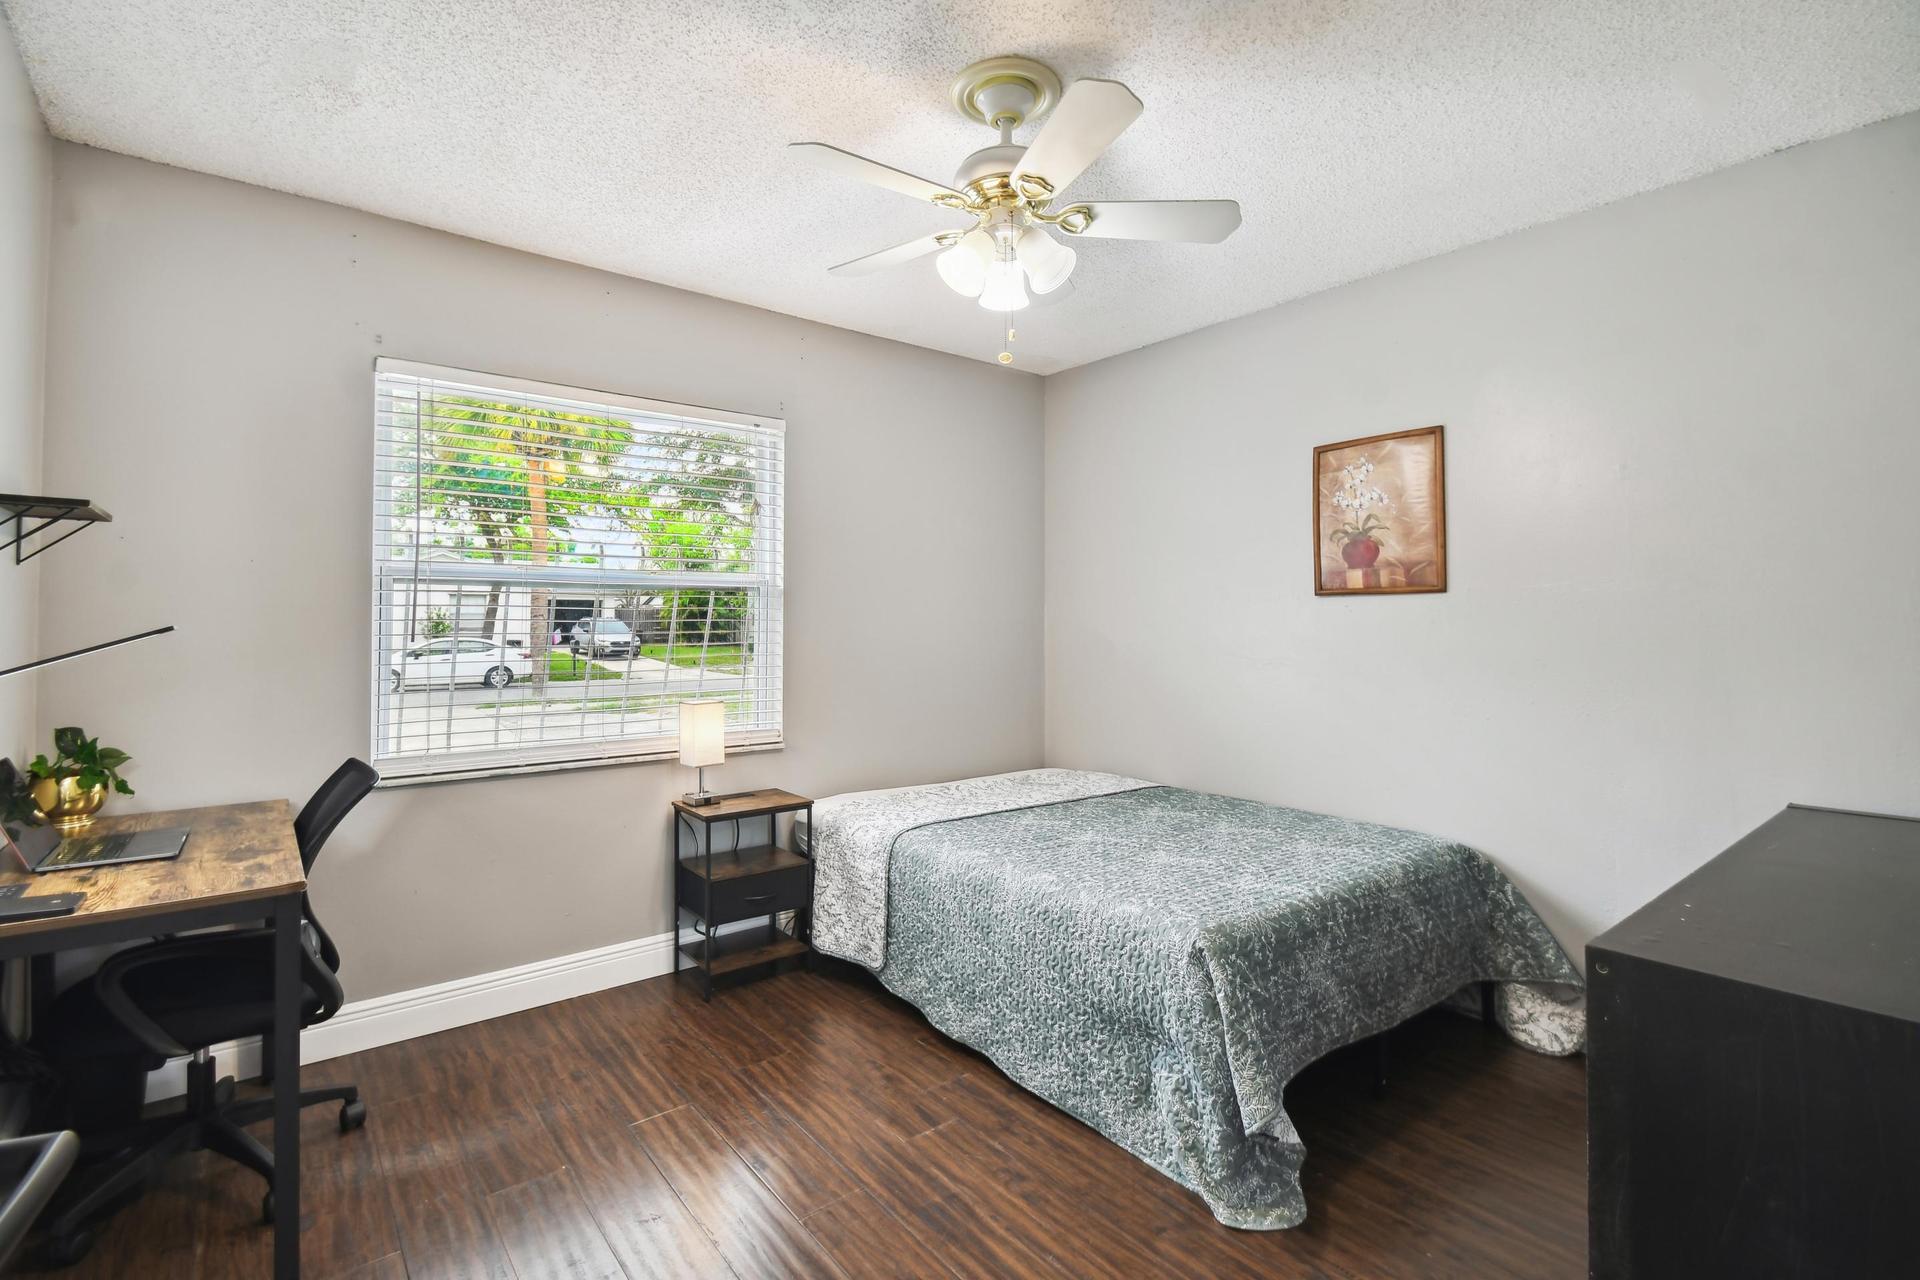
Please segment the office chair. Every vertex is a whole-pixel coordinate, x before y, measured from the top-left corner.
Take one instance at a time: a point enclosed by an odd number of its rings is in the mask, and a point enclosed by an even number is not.
[[[103,1157],[49,1222],[42,1257],[56,1265],[76,1260],[90,1248],[103,1212],[146,1185],[173,1154],[209,1149],[259,1172],[268,1182],[262,1218],[273,1221],[273,1154],[244,1127],[272,1116],[272,1097],[236,1103],[233,1078],[216,1079],[209,1046],[250,1036],[270,1038],[273,1016],[273,930],[260,927],[174,936],[113,954],[90,981],[78,984],[55,1000],[46,1032],[36,1040],[70,1085],[76,1103],[95,1087],[144,1088],[144,1074],[171,1058],[188,1056],[186,1105],[179,1111],[91,1134],[81,1119],[83,1153]],[[379,780],[376,770],[351,758],[321,785],[293,824],[304,867],[309,873],[322,846],[340,822]],[[337,950],[303,894],[301,1026],[309,1027],[334,1016],[343,1002]],[[300,1107],[339,1101],[342,1132],[364,1125],[367,1111],[354,1084],[300,1091]]]

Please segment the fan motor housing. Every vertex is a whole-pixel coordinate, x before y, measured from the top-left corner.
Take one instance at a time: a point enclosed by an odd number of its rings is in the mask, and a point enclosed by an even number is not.
[[[956,173],[953,184],[956,189],[965,191],[986,179],[995,177],[1006,178],[1013,173],[1026,150],[1023,146],[1009,144],[986,147],[971,154],[962,162]]]

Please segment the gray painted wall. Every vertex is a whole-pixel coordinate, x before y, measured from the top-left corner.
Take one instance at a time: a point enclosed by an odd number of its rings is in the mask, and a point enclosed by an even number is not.
[[[1047,758],[1448,834],[1480,847],[1510,871],[1567,942],[1577,945],[1792,800],[1920,814],[1920,556],[1913,551],[1914,486],[1920,477],[1920,117],[1908,115],[1050,378],[1046,382]],[[1312,445],[1435,423],[1446,424],[1450,592],[1411,598],[1318,599],[1311,593],[1310,464]]]
[[[0,492],[39,493],[51,190],[51,144],[4,19],[0,17]],[[0,669],[39,657],[37,582],[38,562],[16,568],[9,552],[0,557]],[[35,680],[30,674],[0,680],[0,751],[23,765],[35,747]]]
[[[46,387],[46,485],[95,495],[121,519],[66,546],[39,596],[47,651],[170,620],[180,634],[45,675],[37,730],[76,720],[136,752],[137,808],[306,793],[339,757],[366,749],[370,360],[384,354],[786,417],[789,424],[788,750],[728,764],[722,786],[785,784],[819,793],[1027,767],[1045,757],[1448,833],[1480,846],[1510,870],[1570,944],[1602,928],[1790,799],[1920,812],[1920,559],[1905,552],[1908,492],[1920,454],[1920,118],[1907,116],[1046,380],[1042,494],[1042,384],[1033,378],[236,184],[58,143]],[[352,959],[352,995],[374,995],[665,930],[664,802],[690,781],[678,766],[650,765],[381,792],[335,840],[314,891]],[[1308,468],[1312,444],[1439,421],[1448,425],[1450,593],[1411,599],[1318,600],[1310,594]],[[7,405],[33,403],[39,340],[30,309],[1,317]],[[0,259],[32,270],[32,199],[0,213]],[[861,538],[841,513],[880,494],[894,518],[883,538]],[[45,138],[29,129],[5,142],[6,173],[31,173]],[[15,576],[10,621],[33,607]]]
[[[508,250],[315,202],[67,144],[56,145],[46,482],[99,497],[117,521],[70,544],[41,594],[46,644],[61,647],[171,621],[179,633],[48,673],[41,690],[41,725],[76,722],[134,753],[135,809],[307,794],[341,758],[368,750],[372,360],[380,354],[785,418],[788,428],[786,751],[736,758],[709,779],[726,790],[777,784],[816,794],[1032,767],[1041,755],[1041,386],[1038,378]],[[377,792],[335,837],[315,875],[315,901],[348,958],[349,995],[362,998],[666,931],[668,799],[691,786],[692,770],[660,763]],[[852,516],[879,505],[881,533]]]

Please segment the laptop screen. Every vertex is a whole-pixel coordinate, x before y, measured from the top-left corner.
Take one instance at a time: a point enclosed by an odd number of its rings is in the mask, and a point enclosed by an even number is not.
[[[51,827],[38,825],[7,822],[5,828],[8,836],[28,865],[33,868],[60,843],[60,836]]]

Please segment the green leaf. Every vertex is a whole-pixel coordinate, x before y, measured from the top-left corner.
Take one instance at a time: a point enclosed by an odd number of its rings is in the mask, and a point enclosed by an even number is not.
[[[124,779],[114,778],[114,789],[117,793],[125,795],[134,795],[134,790]]]
[[[98,761],[101,766],[109,770],[114,770],[130,762],[131,756],[125,751],[114,748],[102,748],[98,754]]]
[[[54,732],[54,743],[57,753],[63,756],[75,756],[82,748],[87,739],[84,730],[78,727],[69,726],[56,728]]]
[[[53,766],[44,753],[36,755],[29,767],[30,773],[37,777],[52,777],[54,772]]]

